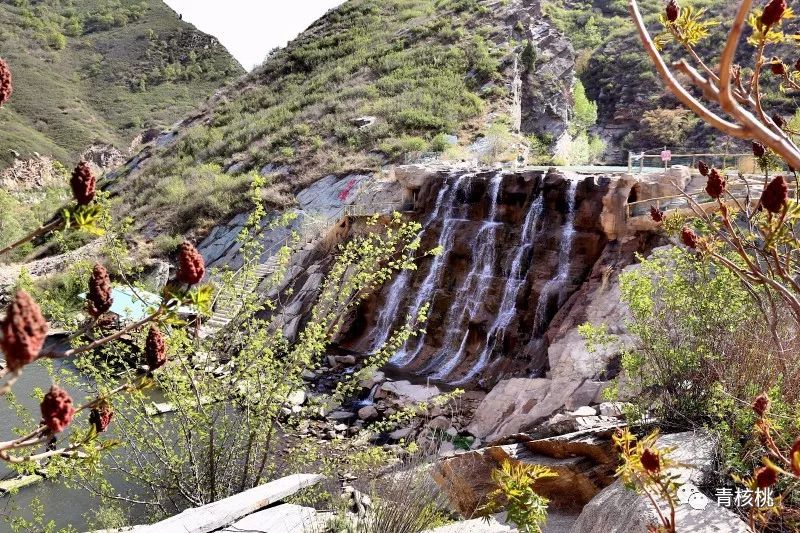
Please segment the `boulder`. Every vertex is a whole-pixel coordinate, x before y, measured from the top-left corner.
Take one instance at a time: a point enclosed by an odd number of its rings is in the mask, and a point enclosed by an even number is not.
[[[287,403],[292,406],[300,406],[304,404],[306,400],[306,392],[303,390],[297,390],[290,393],[287,397]]]
[[[395,178],[405,187],[409,189],[418,189],[422,187],[428,179],[435,177],[438,173],[437,169],[431,167],[426,165],[418,164],[404,165],[395,166],[393,170]]]
[[[382,383],[386,379],[384,372],[380,371],[376,371],[369,376],[360,380],[359,384],[362,388],[371,390],[375,385]]]
[[[599,405],[598,408],[599,411],[602,416],[615,417],[623,417],[626,406],[631,405],[624,402],[604,402]]]
[[[574,533],[625,533],[635,531],[646,531],[650,525],[657,523],[657,514],[646,497],[626,488],[619,479],[602,491],[586,505],[570,531]],[[683,466],[674,470],[678,483],[688,486],[690,492],[699,494],[695,487],[713,466],[713,443],[706,434],[689,432],[663,436],[657,443],[659,447],[668,446],[677,447],[670,457]],[[693,496],[699,500],[691,503],[679,503],[676,510],[676,523],[678,531],[694,532],[721,531],[733,533],[750,531],[746,524],[733,512],[702,496]]]
[[[442,392],[434,385],[417,385],[413,384],[408,381],[404,380],[400,381],[386,382],[381,385],[381,391],[384,393],[390,393],[399,399],[404,403],[412,404],[426,402],[439,395]]]
[[[361,129],[366,129],[374,125],[378,118],[374,116],[363,116],[352,119],[352,123],[357,127]]]
[[[358,414],[359,419],[367,421],[375,420],[375,419],[379,418],[379,413],[377,409],[374,405],[368,405],[359,409]]]
[[[539,378],[513,378],[499,382],[483,400],[480,404],[467,428],[468,432],[477,437],[486,438],[486,436],[517,432],[513,430],[507,431],[509,420],[513,415],[524,416],[534,411],[550,390],[551,380]],[[558,407],[541,416],[543,418],[548,417],[556,411]]]
[[[356,360],[355,356],[351,355],[338,355],[334,356],[334,360],[339,364],[346,366],[351,366],[356,364]]]
[[[597,415],[597,411],[595,408],[588,406],[583,406],[569,413],[568,414],[576,418],[581,417],[589,417]]]
[[[507,442],[446,458],[438,462],[433,471],[434,479],[456,509],[464,516],[475,516],[476,511],[496,487],[491,478],[492,471],[499,468],[507,461],[546,466],[556,472],[559,476],[536,481],[535,490],[552,501],[555,508],[579,508],[587,503],[614,480],[613,476],[617,465],[617,455],[613,448],[610,437],[613,430],[599,431],[583,431],[548,439],[532,439],[523,435],[516,436]]]
[[[446,432],[452,426],[450,419],[443,416],[438,416],[432,420],[427,424],[427,428],[432,431]]]

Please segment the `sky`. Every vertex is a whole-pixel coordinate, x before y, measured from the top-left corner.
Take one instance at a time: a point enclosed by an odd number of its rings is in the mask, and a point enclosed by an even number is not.
[[[276,47],[282,47],[330,9],[342,3],[342,0],[296,0],[288,2],[284,0],[164,0],[167,4],[202,31],[216,37],[242,65],[245,69],[249,70],[262,63],[268,52]]]

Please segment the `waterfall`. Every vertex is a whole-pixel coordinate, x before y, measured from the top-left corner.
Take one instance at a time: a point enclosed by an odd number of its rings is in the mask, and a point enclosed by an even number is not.
[[[475,364],[466,375],[456,383],[461,384],[467,382],[484,370],[498,342],[516,315],[516,302],[525,280],[522,270],[522,266],[524,259],[534,245],[537,234],[536,229],[542,214],[544,204],[541,190],[539,194],[531,204],[527,212],[518,244],[515,251],[500,307],[494,321],[488,331],[484,348]]]
[[[488,217],[483,222],[476,236],[476,241],[472,249],[472,268],[459,289],[457,297],[444,323],[450,325],[440,350],[423,370],[423,372],[429,371],[436,367],[454,347],[453,344],[459,340],[458,335],[463,333],[457,348],[438,370],[432,375],[432,379],[442,379],[451,373],[456,366],[462,361],[469,331],[468,325],[475,317],[482,305],[494,274],[494,268],[496,253],[497,233],[502,224],[496,221],[499,192],[503,176],[499,172],[490,180],[490,208]],[[466,326],[461,327],[466,315]]]
[[[535,316],[535,325],[534,334],[539,337],[543,335],[548,319],[546,315],[548,302],[554,293],[558,292],[558,306],[562,305],[563,291],[564,285],[568,279],[571,262],[570,258],[575,230],[574,226],[575,210],[575,200],[577,184],[577,180],[571,180],[567,200],[568,204],[566,218],[562,231],[561,246],[559,253],[557,270],[554,276],[546,282],[540,294]]]
[[[451,189],[446,194],[446,206],[443,219],[441,232],[437,244],[443,250],[440,254],[434,257],[428,273],[425,278],[408,313],[411,316],[416,316],[424,303],[428,302],[433,294],[440,280],[442,271],[445,264],[451,246],[453,233],[458,221],[463,219],[453,217],[457,207],[457,195],[464,182],[473,176],[472,175],[462,174]],[[410,352],[408,343],[391,358],[390,362],[398,366],[404,366],[408,364],[417,356],[423,345],[424,334],[418,340],[418,346],[416,350]]]
[[[385,306],[381,309],[375,330],[376,332],[369,352],[374,354],[387,342],[392,332],[392,327],[396,320],[402,299],[403,294],[407,288],[412,278],[410,270],[402,270],[389,287]],[[422,225],[422,232],[424,232],[432,221],[439,217],[444,199],[450,189],[450,185],[449,181],[445,181],[438,193],[434,208]]]

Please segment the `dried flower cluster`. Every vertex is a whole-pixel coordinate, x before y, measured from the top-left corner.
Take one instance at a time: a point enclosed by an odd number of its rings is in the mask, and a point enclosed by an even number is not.
[[[96,264],[93,269],[89,284],[89,290],[87,296],[87,312],[94,317],[98,317],[105,313],[110,309],[113,302],[112,293],[112,288],[108,272],[102,265]]]
[[[38,306],[30,296],[23,290],[18,290],[14,296],[0,328],[2,335],[0,342],[6,358],[6,366],[12,371],[17,370],[36,359],[45,341],[48,329],[48,325],[42,315]]]
[[[786,0],[771,0],[764,10],[761,16],[761,23],[766,26],[771,26],[778,23],[782,18],[787,8],[787,4]]]
[[[83,161],[78,164],[74,170],[70,181],[70,185],[75,199],[79,205],[88,205],[93,200],[96,193],[96,179],[88,163]]]
[[[710,170],[708,166],[704,161],[700,161],[698,164],[698,170],[702,176],[707,177],[709,174],[709,170]]]
[[[7,63],[0,57],[0,107],[10,99],[13,91],[12,76],[11,71]]]
[[[760,158],[765,156],[766,152],[765,146],[758,142],[753,141],[755,142],[752,142],[752,150],[755,157]]]
[[[719,199],[725,191],[727,185],[726,180],[716,169],[712,169],[709,174],[707,180],[706,191],[709,196],[714,199]]]
[[[167,359],[165,340],[161,332],[156,325],[151,325],[145,343],[145,356],[148,367],[152,371],[158,369],[166,363]]]
[[[649,472],[653,473],[657,473],[660,469],[660,459],[658,451],[650,450],[652,449],[646,448],[641,455],[641,463],[643,468]]]
[[[660,223],[664,221],[664,212],[660,210],[655,206],[651,206],[650,213],[650,215],[653,221],[657,223]]]
[[[58,433],[64,430],[70,423],[75,412],[72,399],[66,391],[53,384],[50,390],[45,396],[41,404],[41,411],[43,422],[53,433]]]
[[[97,433],[102,433],[108,428],[113,418],[114,413],[110,406],[105,404],[91,410],[89,420],[90,424],[93,425]]]
[[[782,211],[788,200],[788,184],[784,176],[776,176],[767,186],[764,190],[761,197],[761,205],[770,213],[776,214]]]
[[[681,233],[681,239],[684,245],[688,247],[693,249],[697,247],[698,241],[698,237],[694,231],[687,227],[683,227]]]
[[[667,5],[666,10],[666,17],[669,22],[674,23],[678,18],[680,14],[680,8],[675,0],[670,0]]]
[[[201,281],[205,273],[205,266],[203,257],[192,244],[187,241],[181,244],[179,248],[177,280],[188,285],[195,285]]]

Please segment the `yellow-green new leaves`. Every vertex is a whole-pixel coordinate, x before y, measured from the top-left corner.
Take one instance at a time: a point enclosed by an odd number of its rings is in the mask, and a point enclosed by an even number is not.
[[[781,22],[787,19],[791,19],[795,17],[793,10],[787,7],[784,11],[780,21],[776,24],[766,25],[762,19],[763,10],[757,9],[751,12],[748,18],[748,25],[752,28],[753,32],[746,42],[756,47],[763,43],[772,44],[777,44],[782,43],[791,39],[797,41],[797,35],[787,37],[781,29]]]
[[[667,31],[656,36],[653,40],[658,50],[663,50],[664,46],[668,43],[671,37],[684,46],[693,46],[697,44],[702,40],[709,36],[709,29],[719,24],[717,21],[703,21],[702,18],[705,13],[705,9],[695,9],[687,5],[680,10],[680,14],[675,22],[670,22],[664,14],[660,14],[660,21]]]
[[[555,472],[546,467],[539,465],[532,465],[510,460],[505,460],[500,469],[495,469],[490,476],[498,488],[493,492],[489,494],[489,502],[481,507],[478,511],[490,514],[505,510],[507,514],[507,520],[512,523],[521,531],[528,533],[541,533],[541,525],[546,519],[548,499],[536,493],[533,488],[536,482],[542,479],[553,478],[558,476]]]
[[[64,223],[64,229],[69,229],[73,228],[85,231],[93,235],[100,236],[105,235],[105,230],[102,226],[103,220],[107,213],[103,206],[96,203],[86,205],[77,205],[71,208],[62,209],[62,216]]]

